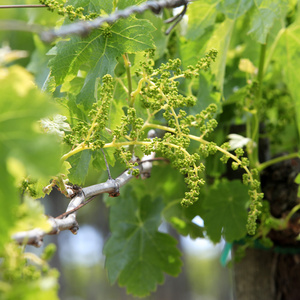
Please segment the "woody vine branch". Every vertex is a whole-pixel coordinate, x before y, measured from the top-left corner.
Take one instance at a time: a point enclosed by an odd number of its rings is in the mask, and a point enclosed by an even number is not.
[[[140,14],[148,10],[152,11],[155,14],[159,14],[163,8],[171,9],[184,6],[183,10],[177,15],[165,21],[165,23],[173,23],[166,32],[167,35],[177,25],[184,15],[187,9],[187,5],[192,0],[172,0],[148,1],[138,6],[130,6],[123,10],[114,12],[108,16],[97,16],[95,13],[88,16],[83,16],[81,8],[75,9],[71,6],[64,7],[54,0],[40,0],[41,5],[25,5],[21,6],[13,5],[0,5],[0,9],[9,8],[31,8],[35,7],[37,8],[46,7],[52,11],[57,10],[60,15],[68,15],[72,21],[76,18],[83,19],[70,24],[61,26],[59,29],[48,29],[38,26],[29,26],[25,23],[21,22],[14,24],[10,21],[0,22],[0,28],[11,28],[12,25],[14,30],[27,31],[39,33],[40,36],[43,41],[48,43],[53,41],[59,37],[64,37],[74,35],[86,36],[93,30],[98,28],[106,24],[112,24],[122,18],[127,18],[133,14]]]
[[[127,170],[115,179],[109,179],[105,182],[83,188],[78,188],[70,186],[66,186],[70,195],[72,195],[72,199],[67,208],[63,218],[59,216],[55,218],[51,216],[47,218],[51,228],[48,232],[38,228],[27,231],[19,232],[13,235],[12,239],[21,244],[33,245],[39,247],[43,244],[43,236],[57,234],[61,231],[65,230],[69,230],[75,235],[79,229],[79,225],[76,220],[76,216],[78,208],[81,208],[85,202],[89,201],[89,198],[102,194],[107,193],[114,197],[119,194],[119,189],[135,177],[132,171]],[[152,153],[151,157],[144,157],[138,165],[134,167],[140,173],[142,178],[146,178],[150,176],[152,165],[156,153]],[[150,130],[150,136],[154,132]]]

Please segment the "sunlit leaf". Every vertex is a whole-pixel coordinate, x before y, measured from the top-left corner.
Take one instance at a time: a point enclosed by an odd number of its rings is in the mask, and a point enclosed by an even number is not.
[[[238,148],[242,148],[248,144],[252,140],[249,138],[247,138],[238,134],[229,134],[228,136],[229,140],[230,150],[234,150]]]
[[[18,190],[21,179],[21,177],[28,173],[37,178],[46,179],[50,175],[56,175],[60,168],[60,157],[59,146],[57,138],[52,135],[42,133],[38,123],[39,119],[47,116],[56,110],[54,103],[51,104],[47,96],[43,94],[34,86],[31,75],[24,69],[20,67],[14,66],[13,67],[0,69],[0,93],[1,97],[0,106],[0,183],[0,203],[1,207],[0,226],[2,228],[0,236],[0,252],[2,249],[3,243],[8,239],[16,218],[16,207],[19,202]]]
[[[16,216],[15,212],[18,204],[19,204],[19,198],[18,191],[15,187],[14,183],[14,179],[8,171],[7,172],[5,161],[2,159],[0,161],[0,203],[1,207],[0,214],[0,229],[1,227],[0,236],[0,255],[2,255],[3,248],[5,244],[10,238],[10,230],[14,225],[16,220]],[[6,153],[3,152],[3,148],[2,150],[0,146],[0,152],[1,158],[5,157]]]
[[[51,230],[51,226],[46,217],[44,213],[44,206],[37,200],[35,200],[28,196],[26,196],[22,204],[18,208],[17,213],[18,219],[15,225],[11,231],[12,234],[18,232],[25,231],[37,228],[39,228],[47,232]]]
[[[113,8],[113,0],[108,0],[104,1],[100,0],[69,0],[68,3],[68,5],[72,5],[76,8],[78,7],[82,7],[84,8],[86,13],[88,12],[89,13],[93,12],[98,13],[101,11],[99,10],[104,10],[107,14],[111,13]]]
[[[133,17],[120,20],[104,29],[94,30],[87,38],[71,37],[69,41],[62,41],[57,44],[55,50],[56,56],[50,60],[49,65],[51,69],[51,73],[55,78],[56,84],[60,85],[66,80],[68,81],[73,79],[81,68],[88,70],[86,77],[77,98],[77,103],[82,103],[86,106],[90,106],[95,100],[94,94],[96,85],[97,78],[101,78],[106,74],[113,74],[117,62],[116,57],[126,53],[134,53],[148,49],[153,47],[151,32],[155,30],[152,24],[146,20],[137,19]]]
[[[277,54],[278,60],[282,67],[284,74],[283,78],[289,89],[293,98],[295,105],[295,110],[297,121],[298,133],[300,133],[300,91],[299,87],[300,83],[300,78],[298,72],[300,65],[300,41],[299,37],[300,33],[300,18],[299,20],[281,32],[281,36],[277,50]]]
[[[218,10],[222,11],[227,17],[231,19],[235,19],[239,17],[248,11],[252,6],[254,1],[252,0],[226,0],[224,1],[219,1],[218,8]]]
[[[192,2],[189,6],[187,13],[188,17],[188,29],[186,37],[193,40],[196,39],[202,35],[207,27],[211,26],[214,24],[217,13],[216,6],[219,1],[213,0],[215,1],[198,1]]]
[[[211,69],[213,73],[216,76],[217,84],[220,90],[223,91],[224,77],[225,73],[225,69],[227,57],[227,51],[228,51],[232,33],[233,31],[235,22],[231,19],[227,19],[219,25],[214,32],[206,47],[207,51],[213,48],[218,50],[218,55],[215,63],[212,64]]]
[[[146,1],[144,0],[121,0],[123,1],[118,1],[118,9],[125,9],[125,8],[130,6],[142,4],[141,3]]]
[[[253,16],[252,23],[251,27],[248,33],[251,34],[254,39],[260,43],[265,43],[267,36],[276,20],[276,22],[281,21],[282,23],[282,28],[284,25],[284,18],[288,8],[288,0],[278,0],[274,1],[270,0],[262,0],[260,1],[255,1],[255,7],[256,9]]]
[[[47,96],[39,91],[33,84],[32,77],[26,70],[20,67],[14,66],[8,69],[0,69],[0,95],[2,95],[0,103],[0,145],[9,151],[9,155],[14,157],[21,161],[32,175],[38,177],[52,175],[56,175],[60,168],[60,160],[59,141],[54,135],[43,133],[39,125],[38,121],[42,118],[50,115],[57,110],[54,104],[50,102]]]

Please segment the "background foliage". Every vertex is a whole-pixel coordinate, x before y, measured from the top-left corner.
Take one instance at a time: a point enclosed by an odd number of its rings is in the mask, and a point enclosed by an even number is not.
[[[46,262],[53,252],[53,248],[46,248],[41,258],[15,245],[10,239],[12,233],[39,227],[46,230],[48,225],[42,208],[35,199],[43,196],[43,189],[55,175],[83,186],[87,184],[87,176],[93,173],[94,183],[106,180],[105,164],[100,148],[104,148],[107,160],[115,177],[131,165],[132,150],[138,157],[155,149],[158,156],[167,157],[179,172],[162,162],[154,162],[152,177],[144,181],[136,179],[123,189],[119,198],[104,200],[110,208],[110,225],[111,235],[104,247],[108,277],[111,283],[117,282],[135,296],[144,296],[155,290],[157,285],[164,282],[164,273],[176,276],[180,273],[182,263],[175,239],[167,233],[162,233],[159,226],[164,221],[171,225],[180,235],[196,238],[209,237],[215,244],[223,238],[229,243],[243,238],[249,232],[264,239],[271,228],[279,229],[268,212],[262,216],[264,222],[255,230],[255,220],[260,213],[259,174],[267,165],[258,152],[259,138],[268,138],[270,147],[265,159],[282,152],[289,153],[286,158],[297,157],[300,125],[299,78],[297,71],[300,67],[299,26],[299,9],[297,0],[257,1],[235,1],[200,0],[189,4],[186,16],[170,35],[163,34],[168,26],[162,21],[172,15],[172,11],[164,10],[159,16],[148,12],[130,17],[102,27],[83,37],[75,36],[59,39],[51,45],[43,43],[38,34],[1,30],[0,75],[0,202],[0,252],[3,259],[0,263],[0,295],[4,299],[43,297],[56,300],[57,274]],[[42,9],[18,9],[0,10],[1,20],[13,19],[51,27],[69,24],[77,20],[90,20],[144,2],[135,0],[121,1],[51,1],[40,1],[47,4],[53,12]],[[152,143],[146,139],[149,128],[157,129],[158,139]],[[230,168],[239,169],[234,181],[223,178]],[[242,182],[240,169],[248,170],[248,189]],[[243,151],[228,152],[239,147],[244,147],[250,160],[243,160]],[[205,220],[203,228],[193,222],[195,215]],[[232,132],[239,134],[238,141],[231,138],[228,145],[227,135]],[[182,199],[188,200],[184,204],[196,202],[189,207],[181,207]],[[221,163],[220,158],[225,162],[231,159],[227,165]],[[155,54],[145,51],[155,49]]]

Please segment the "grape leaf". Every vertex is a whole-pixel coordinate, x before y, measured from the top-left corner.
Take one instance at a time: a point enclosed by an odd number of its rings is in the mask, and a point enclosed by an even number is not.
[[[279,41],[276,54],[283,70],[284,74],[283,78],[288,87],[290,91],[295,104],[295,109],[296,117],[297,121],[298,133],[300,133],[300,92],[299,88],[300,82],[298,71],[300,67],[300,42],[299,38],[300,32],[300,17],[298,20],[290,26],[283,31]]]
[[[221,110],[221,94],[218,92],[214,90],[213,82],[211,73],[205,72],[201,72],[199,75],[199,86],[197,96],[197,102],[195,106],[189,110],[195,114],[196,114],[200,111],[207,108],[212,103],[216,104],[218,108],[218,112],[222,111]]]
[[[122,10],[126,8],[127,7],[135,5],[138,5],[142,3],[143,2],[145,2],[145,0],[122,0],[121,2],[120,0],[117,6],[118,6],[118,9]]]
[[[0,109],[1,113],[0,120],[0,146],[8,150],[10,156],[14,157],[23,163],[29,173],[36,178],[52,175],[56,175],[60,169],[60,159],[59,142],[57,137],[51,134],[42,133],[38,125],[38,121],[42,118],[48,116],[57,111],[57,108],[51,103],[46,95],[42,93],[34,86],[31,75],[23,68],[16,66],[10,68],[0,70],[2,76],[0,78],[0,94],[3,96],[0,102]]]
[[[190,214],[190,211],[185,208],[183,208],[181,204],[182,198],[180,198],[169,202],[163,211],[163,214],[165,218],[181,235],[185,236],[190,235],[191,238],[204,238],[203,232],[203,228],[192,222],[192,220],[196,214]],[[197,207],[193,207],[193,211],[197,211]],[[196,202],[193,206],[198,204],[201,202]]]
[[[12,287],[9,291],[5,296],[5,299],[19,299],[28,300],[32,299],[55,300],[59,300],[57,293],[56,278],[51,276],[44,276],[44,278],[38,279],[34,279],[33,283],[29,281],[25,283],[20,280],[19,281],[15,280]]]
[[[42,133],[38,125],[38,120],[56,111],[54,105],[50,103],[48,97],[40,92],[33,84],[32,77],[25,69],[17,66],[13,66],[9,68],[0,68],[0,96],[1,94],[0,109],[1,113],[0,118],[0,202],[1,209],[0,218],[0,226],[1,230],[0,239],[0,252],[2,246],[9,238],[11,229],[14,225],[16,214],[16,207],[19,202],[18,190],[17,186],[19,179],[16,175],[17,170],[12,170],[9,166],[9,159],[17,162],[24,169],[24,173],[28,172],[33,176],[43,179],[51,175],[56,175],[60,168],[60,156],[58,142],[55,136]]]
[[[206,52],[213,48],[218,50],[218,55],[216,59],[216,62],[211,65],[211,69],[213,74],[215,74],[217,83],[219,89],[223,92],[223,88],[225,71],[226,62],[227,58],[227,54],[229,47],[231,37],[235,22],[231,19],[227,19],[219,25],[216,29],[213,35],[208,43],[206,48]]]
[[[187,13],[188,19],[188,30],[186,36],[188,38],[194,40],[201,36],[205,31],[206,28],[213,25],[215,21],[216,15],[217,15],[216,6],[219,1],[213,0],[214,1],[198,2],[192,2],[189,6]]]
[[[0,145],[0,179],[1,177],[0,184],[0,203],[1,207],[0,214],[0,224],[1,228],[0,235],[0,257],[2,254],[3,246],[10,238],[10,229],[14,226],[16,219],[16,215],[15,213],[17,205],[19,202],[19,198],[18,191],[15,187],[13,177],[7,172],[5,161],[4,159],[6,156],[8,154],[3,152],[3,147],[2,149]]]
[[[156,30],[152,32],[153,39],[156,47],[155,53],[155,57],[158,58],[162,57],[165,53],[167,48],[168,41],[170,37],[170,36],[165,34],[166,26],[162,18],[154,14],[150,11],[146,11],[143,15],[143,18],[145,18],[151,22],[156,29]],[[132,71],[135,66],[136,68],[140,65],[136,64],[132,69]],[[140,54],[141,57],[144,54]]]
[[[85,12],[91,13],[92,12],[99,13],[101,9],[105,11],[108,15],[109,14],[112,12],[113,6],[113,0],[108,0],[104,1],[100,0],[74,0],[72,1],[68,1],[68,5],[73,5],[75,8],[82,7],[84,8]]]
[[[163,203],[161,198],[151,199],[150,195],[139,199],[130,186],[127,186],[125,191],[122,191],[122,197],[117,199],[111,208],[110,217],[110,224],[112,235],[107,242],[104,248],[104,253],[106,256],[106,266],[110,282],[113,283],[118,279],[119,286],[126,286],[128,292],[140,297],[145,296],[156,289],[156,284],[162,284],[164,280],[163,272],[176,276],[180,273],[181,263],[180,256],[180,252],[176,247],[176,240],[167,234],[159,232],[158,228],[161,222],[161,212],[163,208]]]
[[[32,299],[55,300],[59,299],[57,295],[58,286],[57,282],[58,272],[54,269],[50,269],[45,261],[33,253],[31,253],[27,250],[24,254],[24,249],[15,243],[7,243],[5,249],[5,250],[1,259],[0,269],[1,275],[1,286],[6,288],[0,288],[0,298],[4,300],[13,299],[17,299],[28,300]],[[41,264],[43,264],[43,268],[36,268],[33,261],[37,261]],[[33,273],[36,276],[32,276]]]
[[[229,18],[231,19],[235,19],[246,13],[253,5],[253,0],[227,0],[223,1],[220,1],[217,7],[217,8]]]
[[[18,214],[18,218],[14,227],[12,228],[11,233],[13,234],[18,232],[31,230],[35,228],[39,228],[47,232],[51,230],[51,226],[48,221],[48,218],[45,216],[44,207],[38,200],[35,200],[27,195],[25,195],[22,204],[17,208]]]
[[[253,15],[252,24],[250,29],[248,33],[257,41],[260,43],[266,43],[266,38],[272,27],[275,21],[281,21],[284,27],[284,18],[288,9],[288,0],[278,0],[274,1],[268,0],[262,0],[260,1],[255,1],[256,10]]]
[[[104,158],[104,156],[101,150],[96,150],[92,152],[93,162],[93,167],[98,170],[106,170],[106,166]],[[113,167],[115,164],[115,155],[114,157],[115,150],[110,148],[104,150],[106,160],[109,166]]]
[[[73,79],[81,68],[88,70],[81,90],[77,97],[77,103],[82,103],[87,107],[91,105],[95,100],[94,93],[97,78],[101,78],[106,74],[112,75],[117,62],[116,57],[121,55],[126,52],[129,53],[134,53],[154,47],[151,34],[155,29],[149,21],[138,19],[134,17],[130,17],[118,21],[112,25],[103,29],[94,30],[89,36],[84,38],[76,37],[71,37],[69,41],[62,41],[57,44],[54,53],[56,50],[56,56],[50,60],[49,65],[53,77],[54,75],[57,86],[61,84],[66,80],[69,81]]]
[[[193,40],[191,39],[186,42],[181,44],[180,49],[181,56],[183,57],[182,64],[183,68],[185,69],[190,65],[195,65],[201,57],[205,55],[207,52],[207,45],[214,32],[213,27],[208,27],[210,28],[206,30],[204,34],[197,39]]]
[[[92,150],[84,150],[80,152],[75,154],[68,158],[68,162],[70,163],[72,167],[69,171],[70,172],[68,176],[71,182],[72,182],[79,185],[83,184],[88,173],[89,165],[91,158],[92,154]]]
[[[134,190],[140,198],[146,194],[150,194],[154,197],[158,197],[161,196],[166,206],[175,199],[183,198],[185,193],[187,189],[185,184],[178,184],[184,182],[184,176],[179,172],[175,172],[173,167],[169,164],[165,162],[153,162],[153,165],[150,178],[147,178],[146,182],[142,180],[138,180],[134,181]],[[157,184],[157,178],[160,178],[160,184]]]
[[[247,202],[249,198],[247,187],[238,180],[228,181],[223,180],[223,181],[216,183],[210,190],[207,196],[203,200],[203,204],[204,212],[203,217],[207,234],[214,243],[219,242],[222,235],[226,240],[228,242],[232,242],[241,238],[246,234],[247,214]]]

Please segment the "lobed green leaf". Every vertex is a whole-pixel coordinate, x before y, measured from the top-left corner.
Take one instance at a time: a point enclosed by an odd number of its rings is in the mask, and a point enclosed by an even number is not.
[[[235,19],[241,16],[251,9],[253,5],[254,0],[226,0],[224,1],[219,1],[218,7],[218,11],[219,10],[224,13],[227,17],[231,19]]]
[[[253,15],[251,27],[248,33],[253,37],[255,41],[263,44],[266,43],[267,36],[276,21],[282,21],[282,28],[284,25],[284,19],[286,12],[288,8],[288,0],[278,0],[274,1],[268,0],[263,0],[261,1],[256,1],[255,4],[256,9]]]
[[[70,156],[72,157],[68,158],[68,162],[71,164],[72,168],[69,169],[69,173],[70,172],[68,176],[71,182],[75,184],[79,184],[79,185],[83,184],[88,173],[90,160],[91,160],[92,152],[91,150],[85,150]]]
[[[164,280],[163,272],[174,276],[178,275],[181,267],[180,252],[176,247],[176,240],[167,234],[159,232],[158,228],[161,222],[161,214],[163,207],[163,203],[160,198],[152,199],[149,195],[139,199],[133,190],[129,186],[122,193],[123,197],[117,199],[111,209],[110,216],[110,224],[112,235],[107,242],[104,248],[104,253],[106,256],[106,266],[110,282],[113,283],[117,280],[121,286],[126,286],[128,292],[140,297],[145,296],[156,289],[156,284],[162,284]]]
[[[300,80],[299,76],[298,71],[300,67],[300,42],[299,38],[300,30],[300,17],[298,20],[290,26],[284,30],[280,32],[281,36],[278,45],[276,56],[283,70],[284,75],[283,78],[289,89],[291,93],[292,97],[294,101],[298,134],[300,133],[300,92],[299,88]]]
[[[194,40],[200,37],[205,31],[208,27],[214,25],[217,13],[216,7],[219,1],[213,0],[215,1],[199,2],[192,2],[189,6],[187,13],[188,19],[188,28],[186,36],[188,38]]]
[[[227,242],[232,242],[241,238],[246,235],[247,213],[247,202],[249,199],[247,187],[238,180],[228,181],[223,180],[211,188],[208,194],[203,201],[204,214],[203,217],[207,234],[212,241],[218,243],[223,235]]]
[[[82,70],[86,72],[85,80],[77,97],[77,103],[82,103],[85,107],[89,107],[95,100],[95,93],[97,78],[102,78],[105,74],[109,74],[113,75],[117,62],[116,58],[125,53],[134,53],[152,48],[154,47],[151,34],[155,29],[149,21],[142,19],[136,19],[135,16],[120,20],[104,29],[94,30],[89,36],[84,38],[76,37],[72,37],[67,41],[60,41],[55,47],[52,53],[56,53],[55,57],[50,60],[49,65],[52,75],[55,79],[57,86],[72,79],[77,76],[79,71]]]
[[[43,133],[39,127],[38,121],[43,117],[47,116],[56,110],[55,106],[51,103],[46,95],[42,93],[34,86],[31,75],[23,68],[16,66],[9,67],[0,69],[0,96],[1,94],[0,109],[1,113],[0,118],[0,203],[1,208],[0,219],[1,232],[0,237],[0,252],[3,243],[9,239],[11,229],[14,225],[16,217],[15,213],[16,207],[19,202],[18,189],[20,187],[22,176],[26,176],[29,172],[34,178],[47,179],[49,175],[55,175],[59,172],[60,166],[60,155],[58,138],[53,135]]]

